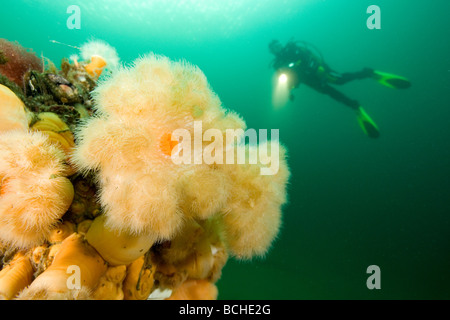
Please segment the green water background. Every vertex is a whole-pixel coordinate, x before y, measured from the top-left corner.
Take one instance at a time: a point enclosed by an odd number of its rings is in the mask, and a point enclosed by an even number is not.
[[[218,284],[221,299],[450,299],[449,189],[450,163],[449,141],[450,133],[450,25],[448,21],[450,2],[445,0],[421,1],[312,0],[154,1],[2,1],[0,13],[0,37],[15,40],[56,62],[77,52],[72,48],[51,43],[51,39],[77,46],[92,37],[104,40],[116,48],[122,61],[128,63],[144,53],[153,52],[197,64],[204,72],[225,106],[242,114],[249,128],[280,129],[280,138],[289,150],[289,163],[292,173],[289,189],[289,203],[285,206],[281,233],[264,260],[256,259],[251,262],[229,261]],[[384,87],[369,79],[347,84],[339,89],[360,102],[380,127],[382,137],[373,141],[362,133],[352,112],[344,106],[304,86],[295,91],[296,100],[277,110],[271,104],[273,70],[268,67],[271,57],[266,46],[272,38],[287,42],[291,37],[311,42],[319,48],[329,65],[340,71],[355,71],[367,66],[409,77],[413,85],[409,90],[397,91]],[[373,3],[381,7],[381,30],[370,30],[366,27],[367,7]],[[68,30],[66,8],[73,3],[81,8],[81,30]],[[369,290],[366,286],[368,265],[378,265],[381,270],[381,290]]]

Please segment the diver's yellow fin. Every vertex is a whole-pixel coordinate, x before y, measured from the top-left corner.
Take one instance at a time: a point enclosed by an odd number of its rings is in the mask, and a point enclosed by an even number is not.
[[[374,70],[373,73],[373,78],[381,84],[387,87],[395,89],[406,89],[410,87],[411,86],[411,82],[407,79],[403,77],[396,75],[376,70]]]
[[[358,122],[362,129],[365,134],[371,138],[378,138],[380,134],[378,127],[375,122],[371,119],[362,107],[359,107],[357,111],[357,118]]]

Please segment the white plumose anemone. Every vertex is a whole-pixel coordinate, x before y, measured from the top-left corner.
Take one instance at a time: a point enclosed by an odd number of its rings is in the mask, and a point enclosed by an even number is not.
[[[116,49],[104,41],[100,40],[90,40],[82,45],[80,48],[80,53],[83,60],[87,62],[91,61],[92,57],[99,56],[103,58],[106,62],[106,69],[114,70],[114,69],[118,68],[119,64],[119,58]]]

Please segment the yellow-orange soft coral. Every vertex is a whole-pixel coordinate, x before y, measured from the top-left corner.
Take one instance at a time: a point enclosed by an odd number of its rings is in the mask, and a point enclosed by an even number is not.
[[[62,242],[61,247],[55,257],[51,265],[32,282],[30,286],[25,289],[19,294],[18,299],[25,300],[33,300],[48,299],[52,300],[81,299],[90,299],[93,291],[97,288],[101,278],[105,273],[107,269],[107,265],[94,249],[85,242],[80,234],[74,233]]]
[[[91,224],[86,234],[86,239],[99,253],[105,261],[114,266],[123,265],[128,265],[146,253],[154,243],[155,239],[150,235],[142,235],[138,236],[130,234],[125,231],[112,230],[105,226],[105,216],[99,216]]]
[[[20,130],[24,131],[28,130],[29,114],[26,109],[24,104],[10,89],[5,86],[0,84],[0,132],[12,130]]]
[[[70,180],[65,177],[64,154],[58,147],[51,143],[45,135],[36,132],[16,131],[0,133],[0,179],[1,183],[0,202],[0,239],[10,245],[23,248],[38,245],[48,236],[52,228],[68,209],[72,201],[74,193]]]
[[[29,257],[23,252],[19,251],[13,258],[11,262],[2,269],[0,273],[0,300],[7,300],[12,299],[22,290],[32,282],[33,272],[33,268]]]
[[[95,290],[92,295],[92,299],[97,300],[124,300],[123,283],[126,276],[127,267],[124,265],[120,266],[113,266],[109,267],[104,275],[100,279],[96,289]]]
[[[125,300],[144,300],[148,298],[153,288],[154,282],[155,265],[146,265],[146,260],[143,255],[127,267],[127,274],[123,284],[123,291]]]
[[[56,114],[51,112],[42,112],[37,115],[37,119],[35,123],[31,126],[31,131],[39,131],[49,136],[50,140],[60,146],[67,155],[71,154],[75,145],[74,138],[72,133],[66,123],[62,121],[60,117]]]
[[[179,299],[217,299],[217,289],[215,285],[230,254],[241,259],[264,255],[279,232],[282,205],[286,202],[286,186],[289,176],[285,150],[277,141],[246,145],[228,139],[229,129],[234,137],[241,138],[247,125],[237,114],[224,108],[200,69],[186,62],[174,62],[163,56],[149,55],[137,60],[132,67],[115,70],[112,76],[99,83],[94,92],[94,115],[87,114],[77,126],[75,139],[66,123],[56,113],[44,112],[36,114],[28,129],[30,116],[19,99],[6,88],[0,87],[0,217],[0,243],[13,252],[18,248],[28,248],[26,257],[19,255],[0,272],[0,298],[37,299],[146,299],[162,298]],[[92,48],[84,47],[85,60],[82,64],[95,79],[99,76],[105,64],[91,52],[98,43],[91,43]],[[260,162],[240,163],[238,154],[248,159],[256,157]],[[80,174],[72,177],[75,188],[67,177],[77,170]],[[234,150],[234,159],[226,153]]]
[[[153,260],[156,262],[157,268],[155,276],[161,288],[175,290],[187,280],[204,280],[214,283],[220,278],[221,271],[227,260],[228,256],[223,242],[221,222],[219,218],[210,218],[210,219],[198,222],[192,220],[188,220],[180,231],[171,241],[163,244],[153,249]]]
[[[48,239],[47,239],[50,244],[53,244],[61,242],[66,238],[76,231],[76,227],[72,222],[68,221],[64,221],[56,226],[55,228],[51,230]]]
[[[85,70],[92,76],[95,77],[99,77],[107,64],[105,60],[105,59],[100,56],[95,55],[91,57],[91,59],[90,63],[85,66]]]

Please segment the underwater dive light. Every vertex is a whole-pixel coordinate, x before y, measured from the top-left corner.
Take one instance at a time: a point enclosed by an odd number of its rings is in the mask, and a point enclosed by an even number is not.
[[[283,72],[284,73],[279,74],[277,78],[276,77],[277,81],[274,84],[272,99],[273,106],[277,108],[284,107],[282,106],[286,105],[289,100],[289,91],[290,93],[289,84],[289,79],[288,74]]]
[[[288,78],[286,74],[284,73],[282,73],[278,78],[279,83],[283,84],[286,83],[287,83]]]

